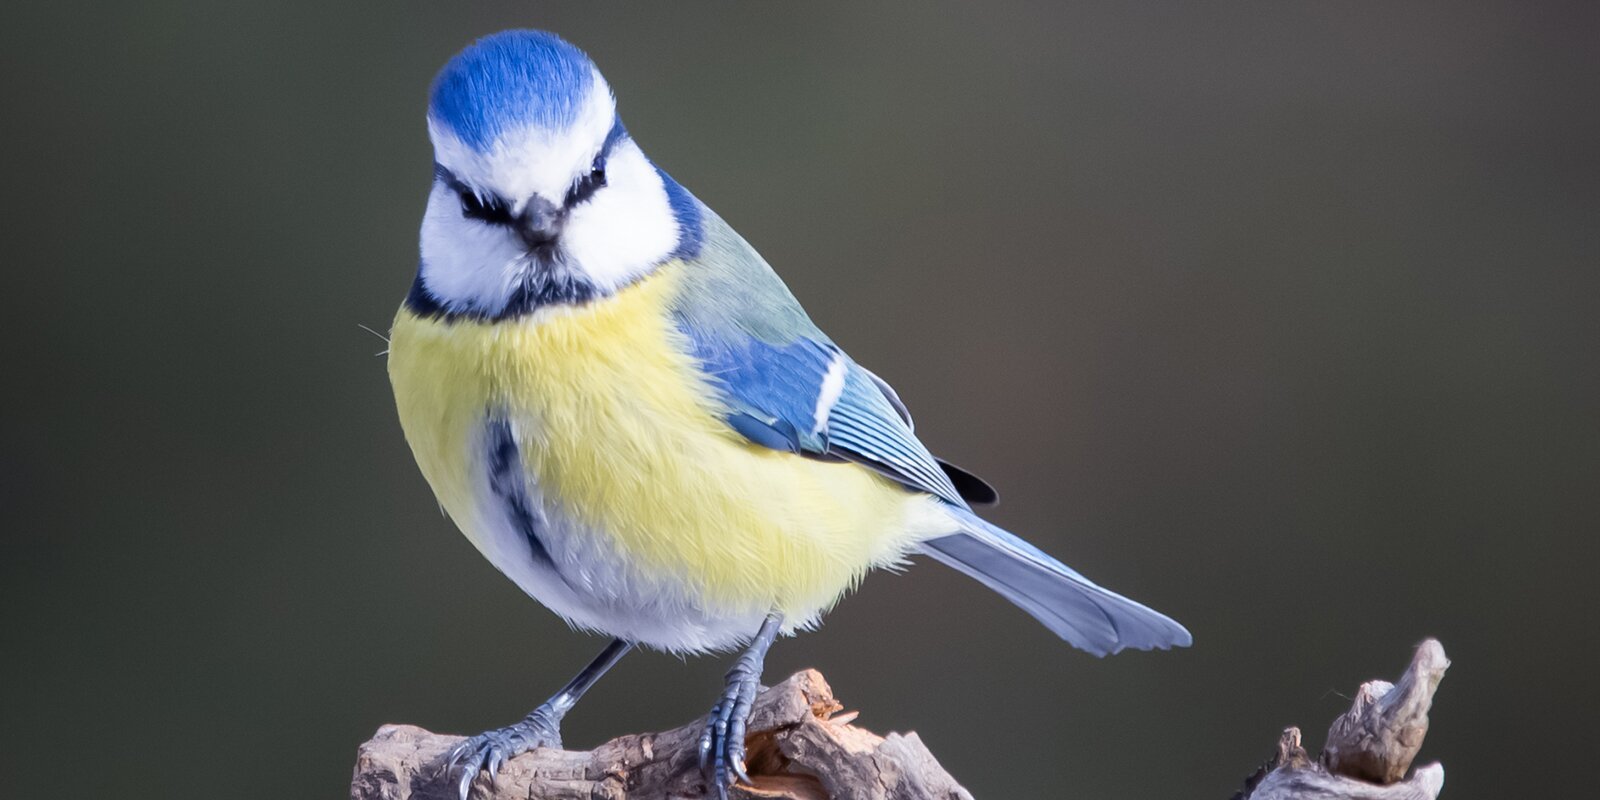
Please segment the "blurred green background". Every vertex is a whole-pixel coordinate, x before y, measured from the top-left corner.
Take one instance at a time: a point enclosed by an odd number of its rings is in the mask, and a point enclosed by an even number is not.
[[[599,649],[502,579],[440,515],[401,440],[376,339],[410,282],[431,160],[422,117],[431,74],[472,37],[515,25],[552,28],[588,50],[607,73],[630,129],[653,157],[757,244],[832,336],[899,387],[934,450],[992,479],[1006,497],[993,516],[1107,585],[1170,613],[1193,629],[1193,650],[1093,659],[1072,650],[982,588],[936,565],[873,578],[814,634],[776,646],[768,675],[817,666],[871,729],[916,731],[977,797],[1226,797],[1293,723],[1315,744],[1361,680],[1397,674],[1420,637],[1439,635],[1454,660],[1422,758],[1445,761],[1449,798],[1522,796],[1568,786],[1593,750],[1600,475],[1600,12],[1595,4],[1093,4],[369,4],[142,2],[99,7],[9,3],[0,14],[5,174],[4,442],[0,442],[0,795],[138,798],[342,797],[357,744],[386,721],[468,733],[518,719]],[[727,660],[632,656],[568,719],[569,745],[682,723],[707,709]]]

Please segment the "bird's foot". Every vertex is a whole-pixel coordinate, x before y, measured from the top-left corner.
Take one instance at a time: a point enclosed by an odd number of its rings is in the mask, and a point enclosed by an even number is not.
[[[760,688],[759,682],[761,666],[758,660],[741,657],[729,673],[723,694],[710,713],[698,744],[699,765],[718,800],[727,800],[727,791],[737,780],[749,784],[751,780],[746,769],[746,730],[754,698]]]
[[[540,747],[561,747],[560,716],[543,704],[520,722],[495,730],[488,731],[466,739],[449,752],[444,763],[444,770],[447,777],[460,770],[456,776],[458,793],[461,800],[467,800],[473,781],[481,771],[487,771],[492,785],[502,763],[521,754]]]

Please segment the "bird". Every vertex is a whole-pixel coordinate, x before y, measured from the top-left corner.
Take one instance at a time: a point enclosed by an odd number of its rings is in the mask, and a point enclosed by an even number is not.
[[[823,334],[764,258],[716,213],[649,159],[622,123],[614,94],[590,57],[549,31],[509,30],[479,38],[448,60],[431,83],[426,120],[434,162],[420,233],[418,268],[391,327],[387,365],[401,427],[421,473],[450,520],[497,570],[573,627],[610,638],[595,660],[522,720],[463,740],[444,763],[463,800],[479,776],[536,747],[560,747],[563,716],[605,672],[636,647],[684,655],[738,652],[696,744],[708,791],[719,797],[748,776],[744,735],[767,652],[776,639],[808,630],[873,568],[897,569],[919,554],[945,564],[1000,594],[1073,646],[1096,655],[1191,645],[1190,633],[1171,618],[1104,588],[977,514],[998,497],[986,481],[929,453],[896,391]]]

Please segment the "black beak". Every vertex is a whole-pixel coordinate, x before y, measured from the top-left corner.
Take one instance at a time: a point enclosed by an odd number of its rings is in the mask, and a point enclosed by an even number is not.
[[[531,249],[547,248],[559,238],[565,221],[565,210],[542,197],[536,195],[531,198],[522,212],[514,221],[514,226],[520,238]]]

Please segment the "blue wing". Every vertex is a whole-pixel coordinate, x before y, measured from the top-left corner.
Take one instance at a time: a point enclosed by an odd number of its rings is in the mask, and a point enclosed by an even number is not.
[[[724,417],[733,430],[756,445],[806,456],[855,462],[910,487],[963,507],[969,503],[993,503],[996,494],[980,479],[934,458],[913,434],[910,417],[890,386],[851,360],[814,325],[790,292],[760,256],[720,218],[667,179],[693,213],[679,222],[693,230],[693,246],[681,254],[684,284],[673,303],[677,326],[727,405]]]
[[[691,328],[684,330],[713,384],[720,389],[728,406],[727,421],[740,434],[758,445],[800,454],[848,460],[873,469],[909,487],[964,507],[965,501],[941,465],[916,438],[892,391],[832,343],[803,337],[779,346],[748,337],[734,342]]]

